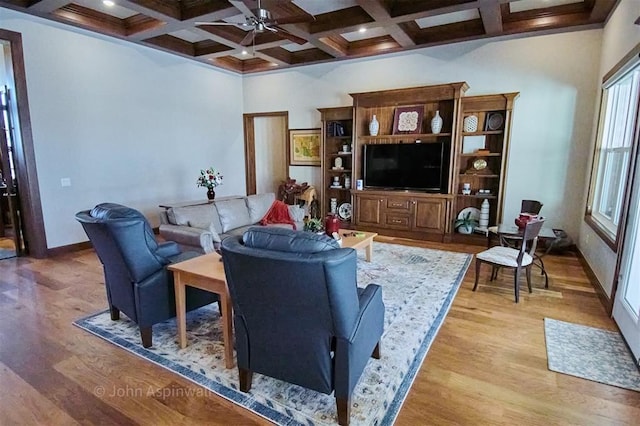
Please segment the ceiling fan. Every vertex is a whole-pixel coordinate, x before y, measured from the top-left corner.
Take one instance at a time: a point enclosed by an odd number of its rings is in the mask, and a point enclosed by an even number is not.
[[[257,8],[252,9],[246,4],[253,4],[252,0],[229,0],[234,6],[243,12],[245,20],[244,22],[196,22],[195,25],[224,26],[235,26],[244,29],[251,29],[239,44],[246,47],[255,41],[256,34],[268,31],[275,33],[293,42],[302,45],[308,41],[303,38],[299,37],[291,33],[278,25],[310,22],[315,20],[314,16],[303,11],[304,15],[298,15],[274,19],[269,10],[262,8],[260,0],[257,0]]]

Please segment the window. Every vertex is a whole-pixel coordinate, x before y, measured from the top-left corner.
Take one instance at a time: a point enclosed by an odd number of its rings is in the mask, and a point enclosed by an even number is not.
[[[606,80],[603,86],[602,100],[592,175],[587,208],[587,221],[612,248],[616,249],[619,223],[621,219],[632,150],[637,139],[638,117],[640,94],[640,62],[636,53],[633,59],[620,67],[618,71]]]

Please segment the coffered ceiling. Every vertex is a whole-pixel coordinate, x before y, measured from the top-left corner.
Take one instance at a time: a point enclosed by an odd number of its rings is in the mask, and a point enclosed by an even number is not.
[[[534,35],[542,31],[568,31],[602,27],[617,0],[317,0],[261,0],[262,12],[258,12],[256,0],[115,0],[108,2],[97,0],[0,0],[0,6],[76,26],[169,52],[213,66],[244,74],[308,64],[371,56],[411,49],[476,39],[518,34]],[[262,14],[265,20],[255,19]]]

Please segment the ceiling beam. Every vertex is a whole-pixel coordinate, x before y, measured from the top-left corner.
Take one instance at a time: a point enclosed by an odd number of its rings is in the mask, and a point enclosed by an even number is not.
[[[479,10],[485,31],[486,35],[500,35],[503,31],[501,4],[499,0],[479,0]]]
[[[382,0],[358,0],[357,2],[360,7],[376,21],[376,26],[384,26],[391,37],[402,47],[408,47],[415,46],[415,42],[400,26],[393,22],[391,17]]]

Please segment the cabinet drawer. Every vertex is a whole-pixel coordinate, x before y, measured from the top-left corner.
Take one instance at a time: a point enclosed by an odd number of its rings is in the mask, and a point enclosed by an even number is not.
[[[387,198],[386,203],[386,208],[388,209],[409,211],[411,204],[411,200],[409,199],[391,198]]]
[[[387,214],[385,217],[385,225],[390,228],[403,229],[409,229],[411,221],[409,215],[402,215]]]

